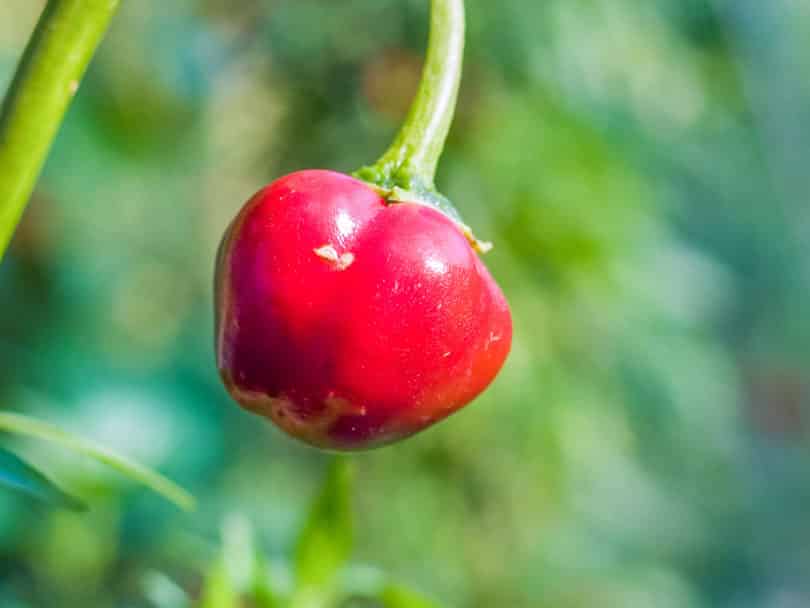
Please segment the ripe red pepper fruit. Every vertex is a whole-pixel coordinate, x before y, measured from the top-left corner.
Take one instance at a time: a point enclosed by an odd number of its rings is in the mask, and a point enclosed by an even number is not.
[[[376,165],[357,172],[358,178],[323,170],[300,171],[282,178],[263,189],[244,206],[225,235],[217,261],[217,364],[226,387],[240,405],[271,420],[287,433],[314,446],[336,450],[360,450],[394,442],[432,425],[470,402],[493,381],[510,351],[512,333],[511,316],[504,296],[475,250],[483,249],[431,185],[451,121],[460,78],[463,43],[463,0],[433,0],[431,40],[422,84],[409,118],[394,144]]]
[[[459,227],[439,211],[419,203],[388,204],[377,192],[361,181],[338,173],[312,170],[285,176],[258,193],[239,214],[226,238],[219,265],[218,363],[226,386],[237,401],[250,410],[267,417],[291,435],[317,446],[336,449],[360,449],[388,443],[408,436],[444,418],[473,399],[493,380],[509,352],[512,330],[509,309],[501,291]]]

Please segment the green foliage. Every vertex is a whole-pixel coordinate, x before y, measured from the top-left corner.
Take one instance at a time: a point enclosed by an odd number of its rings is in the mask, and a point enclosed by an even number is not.
[[[150,572],[144,579],[143,586],[144,590],[144,594],[155,608],[190,608],[191,602],[186,592],[173,581],[163,574],[156,572]]]
[[[270,573],[269,565],[263,555],[260,552],[255,558],[252,574],[252,583],[250,587],[250,595],[256,608],[284,608],[284,599]]]
[[[516,318],[514,350],[501,376],[473,405],[414,440],[356,457],[354,558],[376,566],[374,575],[350,561],[334,579],[350,608],[380,608],[379,593],[391,581],[407,581],[454,608],[714,607],[810,603],[807,585],[808,399],[810,257],[806,253],[810,23],[802,2],[677,0],[466,0],[469,25],[460,108],[436,182],[480,237],[496,244],[484,260],[504,289]],[[200,601],[201,574],[225,558],[216,531],[234,510],[251,522],[269,588],[285,602],[295,593],[295,547],[322,460],[231,403],[215,376],[211,341],[211,272],[218,241],[239,206],[262,185],[290,170],[319,167],[350,171],[383,153],[414,90],[426,41],[427,0],[286,0],[137,0],[122,5],[64,124],[38,191],[0,270],[0,388],[5,403],[102,444],[193,486],[201,507],[192,516],[134,491],[129,479],[67,451],[41,455],[49,476],[93,505],[88,514],[27,508],[27,502],[0,493],[0,605],[58,608],[138,606],[157,589],[132,584],[158,569],[189,597],[189,605]],[[6,84],[42,2],[4,0],[0,2],[0,81]],[[251,582],[243,574],[233,584],[250,599]]]
[[[57,444],[62,447],[93,459],[118,471],[124,475],[146,486],[184,510],[194,509],[195,499],[187,492],[160,474],[117,454],[106,448],[67,433],[56,427],[26,416],[5,412],[0,414],[0,430],[7,432],[34,438]]]
[[[240,604],[240,594],[234,585],[230,575],[228,565],[219,560],[208,573],[203,591],[202,598],[199,604],[199,608],[238,608]]]
[[[0,448],[0,485],[35,499],[49,505],[74,510],[83,510],[87,507],[82,502],[66,493],[55,485],[43,474],[13,453]]]
[[[346,458],[338,457],[333,459],[319,495],[314,502],[296,546],[295,555],[295,573],[297,585],[302,589],[315,588],[328,588],[341,568],[345,565],[352,552],[352,531],[351,486],[352,470]]]
[[[385,608],[439,608],[438,604],[415,591],[406,588],[401,586],[391,585],[386,588],[380,595],[380,600]]]
[[[233,608],[242,606],[246,602],[257,608],[327,608],[347,606],[360,601],[388,608],[438,608],[438,604],[429,601],[423,596],[400,585],[392,584],[387,576],[375,570],[351,564],[353,519],[351,510],[352,468],[346,457],[334,457],[331,462],[318,493],[313,500],[298,537],[292,558],[280,568],[293,574],[290,584],[283,581],[261,550],[256,548],[254,532],[249,522],[244,517],[232,516],[226,520],[222,535],[223,548],[221,553],[208,568],[198,608]],[[166,581],[157,581],[152,577],[147,581],[153,590],[152,597],[165,594]],[[160,604],[157,608],[174,608]]]

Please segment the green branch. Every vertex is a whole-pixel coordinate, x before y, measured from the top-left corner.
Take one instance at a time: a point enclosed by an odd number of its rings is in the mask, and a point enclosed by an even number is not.
[[[119,3],[119,0],[49,0],[21,60],[13,81],[0,111],[0,259],[4,253],[26,206],[66,111]]]

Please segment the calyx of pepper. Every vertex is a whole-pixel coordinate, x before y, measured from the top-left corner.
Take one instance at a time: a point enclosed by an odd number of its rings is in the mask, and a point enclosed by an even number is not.
[[[482,255],[492,250],[493,246],[491,242],[481,240],[476,237],[470,226],[463,221],[459,212],[449,199],[415,177],[396,177],[384,176],[376,167],[364,167],[354,173],[354,176],[364,182],[378,193],[388,204],[411,203],[423,205],[437,210],[453,222],[462,233],[475,251]]]

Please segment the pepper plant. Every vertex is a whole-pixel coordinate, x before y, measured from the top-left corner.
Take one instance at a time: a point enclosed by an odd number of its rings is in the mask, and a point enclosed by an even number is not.
[[[23,213],[72,97],[77,93],[81,79],[118,5],[117,0],[50,0],[47,5],[28,44],[0,111],[0,260],[4,254]],[[71,435],[46,423],[16,413],[4,412],[0,414],[0,430],[52,442],[113,467],[132,478],[145,484],[183,508],[190,509],[195,502],[188,493],[160,475],[103,447]],[[3,450],[0,454],[0,484],[36,499],[60,506],[75,509],[84,507],[81,502],[62,491],[43,474],[13,453]]]
[[[352,496],[353,466],[344,456],[331,460],[322,484],[309,509],[298,532],[291,554],[273,559],[259,546],[248,519],[238,515],[229,516],[222,527],[222,546],[219,555],[212,559],[199,591],[189,592],[163,573],[153,572],[146,575],[143,585],[146,596],[156,608],[237,608],[245,605],[260,608],[440,608],[436,601],[402,584],[378,569],[352,560],[353,535]]]
[[[432,0],[430,40],[421,85],[406,121],[392,145],[376,163],[348,176],[328,171],[302,171],[280,179],[255,195],[227,230],[217,262],[217,354],[220,373],[232,396],[245,407],[266,416],[297,439],[332,450],[357,450],[387,444],[419,431],[464,407],[491,383],[511,349],[511,316],[506,299],[479,256],[492,246],[476,238],[449,200],[435,189],[435,174],[454,113],[461,75],[464,44],[464,0]],[[50,0],[28,45],[0,112],[0,257],[5,253],[66,111],[118,5],[118,0]],[[276,591],[261,575],[252,579],[252,601],[259,605],[287,605],[296,608],[339,605],[430,606],[430,602],[388,583],[381,575],[366,577],[365,586],[341,581],[349,555],[348,468],[338,459],[302,533],[292,563],[294,586]],[[192,497],[159,475],[35,420],[10,414],[0,417],[0,428],[54,441],[118,468],[185,507],[192,506]],[[6,485],[72,509],[79,504],[15,455],[2,452]],[[213,568],[199,605],[216,608],[238,605],[243,594],[219,568]]]
[[[480,257],[492,246],[477,239],[451,203],[435,188],[435,175],[454,114],[462,69],[465,21],[463,0],[432,0],[430,44],[417,96],[395,141],[374,165],[362,168],[352,177],[329,171],[300,171],[282,178],[260,191],[245,205],[226,232],[218,255],[216,285],[216,327],[217,361],[222,379],[234,399],[249,410],[266,417],[292,436],[315,446],[335,450],[359,450],[382,446],[413,435],[464,407],[489,385],[503,366],[511,346],[512,320],[506,299]]]

